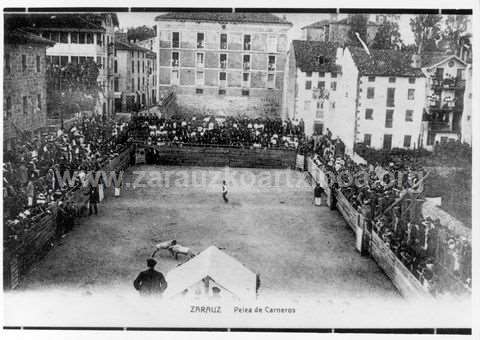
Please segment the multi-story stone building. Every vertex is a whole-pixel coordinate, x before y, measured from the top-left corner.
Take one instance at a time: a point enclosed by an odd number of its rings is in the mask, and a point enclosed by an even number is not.
[[[94,60],[100,67],[98,81],[102,88],[97,105],[96,112],[108,115],[113,114],[114,102],[113,81],[114,35],[114,28],[119,25],[117,15],[112,13],[100,14],[85,13],[87,14],[42,14],[16,15],[16,20],[21,21],[24,28],[36,33],[47,39],[54,41],[55,45],[47,49],[47,55],[49,62],[59,65],[65,65],[69,63],[82,63],[87,60]]]
[[[205,113],[229,115],[246,114],[250,116],[279,116],[283,89],[284,71],[287,48],[287,33],[292,24],[272,14],[260,13],[180,13],[172,12],[156,17],[158,45],[158,82],[160,90],[176,85],[177,104],[181,113]]]
[[[334,99],[340,77],[340,68],[336,63],[336,56],[337,44],[327,42],[311,41],[293,40],[287,54],[287,63],[285,75],[282,111],[282,116],[290,118],[304,121],[305,131],[306,135],[319,134],[323,134],[328,123],[330,117],[335,114],[335,108],[336,104]]]
[[[3,126],[3,137],[7,150],[19,135],[35,133],[45,127],[46,121],[46,98],[47,94],[46,83],[46,48],[53,46],[54,42],[24,31],[6,29],[4,45],[3,98],[4,115]]]
[[[336,15],[331,15],[329,19],[322,20],[303,27],[302,28],[304,40],[307,40],[329,42],[334,42],[343,45],[347,44],[349,41],[348,33],[351,27],[351,16],[338,20]],[[378,30],[378,28],[381,22],[374,22],[366,19],[366,43],[369,44],[373,41]],[[381,20],[378,17],[377,20]]]
[[[345,142],[347,152],[352,153],[357,142],[378,149],[404,148],[408,149],[418,147],[423,139],[422,122],[423,111],[425,103],[426,79],[415,57],[405,52],[389,50],[368,50],[361,48],[350,47],[337,49],[337,61],[342,69],[342,79],[336,92],[336,112],[329,121],[328,128]]]
[[[445,142],[450,139],[457,140],[461,138],[462,116],[464,109],[464,102],[466,70],[468,65],[465,61],[454,55],[447,56],[442,53],[430,53],[421,55],[422,68],[427,78],[427,102],[426,113],[424,119],[427,132],[424,145],[427,149],[431,148],[438,142]]]
[[[116,53],[114,59],[114,76],[115,112],[129,112],[154,105],[157,101],[156,88],[156,54],[149,50],[127,41],[125,32],[117,32],[115,41]]]

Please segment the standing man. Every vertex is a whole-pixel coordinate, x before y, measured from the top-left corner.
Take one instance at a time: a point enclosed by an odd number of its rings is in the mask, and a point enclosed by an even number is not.
[[[315,206],[321,206],[322,204],[322,196],[324,192],[323,188],[317,183],[314,189],[314,202]]]
[[[154,268],[157,263],[152,257],[147,260],[147,265],[148,269],[140,273],[135,280],[133,284],[134,284],[135,289],[139,291],[143,295],[149,295],[162,294],[168,285],[162,273],[155,270]]]
[[[94,185],[90,184],[89,197],[89,216],[92,215],[92,206],[95,214],[96,215],[98,214],[97,203],[99,202],[99,198],[98,185]]]
[[[224,182],[223,180],[222,191],[222,196],[225,203],[228,203],[229,201],[227,197],[228,191],[227,185],[225,180]]]

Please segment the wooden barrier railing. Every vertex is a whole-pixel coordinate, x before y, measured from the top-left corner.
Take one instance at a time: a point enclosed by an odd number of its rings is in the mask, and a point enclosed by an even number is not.
[[[27,231],[23,234],[22,238],[13,245],[4,249],[3,271],[4,277],[4,289],[16,289],[21,282],[22,278],[35,263],[48,249],[55,239],[57,230],[57,203],[55,202],[49,205],[48,209],[51,213],[42,213],[41,215],[32,217],[32,221]],[[130,146],[120,152],[118,156],[113,159],[105,161],[101,170],[106,172],[124,169],[127,167],[130,161],[130,154],[132,146]],[[88,200],[88,195],[86,195],[83,187],[73,187],[69,193],[73,202],[80,207],[86,207]]]

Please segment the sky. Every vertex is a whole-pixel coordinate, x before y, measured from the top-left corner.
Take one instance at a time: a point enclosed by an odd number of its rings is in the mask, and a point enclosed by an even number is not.
[[[287,20],[291,22],[294,26],[290,29],[289,36],[290,39],[302,39],[302,32],[301,28],[314,22],[330,18],[329,14],[299,14],[285,13]],[[151,26],[155,25],[154,18],[161,13],[117,13],[120,24],[120,28],[125,29],[131,27],[146,25]],[[410,29],[409,20],[412,16],[410,15],[401,15],[400,18],[399,25],[400,31],[403,41],[407,44],[413,43],[413,35]],[[337,19],[341,19],[347,15],[340,15]],[[279,16],[283,16],[283,14],[276,14]]]

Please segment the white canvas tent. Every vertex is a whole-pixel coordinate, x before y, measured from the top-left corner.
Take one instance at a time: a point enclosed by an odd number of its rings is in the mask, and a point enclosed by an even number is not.
[[[167,273],[166,280],[169,286],[164,293],[164,297],[168,298],[178,296],[183,292],[199,284],[205,279],[213,281],[215,286],[220,287],[223,291],[227,291],[232,296],[239,299],[256,299],[256,274],[251,271],[242,264],[232,257],[221,251],[216,246],[211,246],[195,257]]]

